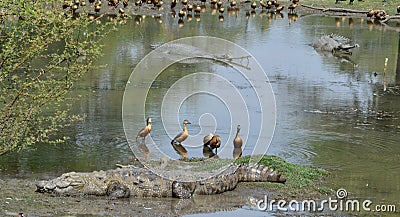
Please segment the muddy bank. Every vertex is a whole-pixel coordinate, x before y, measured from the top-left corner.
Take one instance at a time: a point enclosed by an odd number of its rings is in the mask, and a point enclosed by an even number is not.
[[[160,198],[132,198],[120,200],[113,200],[102,197],[57,197],[36,193],[35,180],[23,180],[9,179],[0,181],[0,187],[1,191],[0,198],[0,202],[1,216],[17,216],[21,211],[27,216],[80,216],[84,215],[95,216],[172,216],[234,210],[238,209],[246,205],[251,206],[253,199],[251,198],[261,199],[266,195],[274,195],[265,188],[240,185],[233,191],[227,192],[217,195],[200,195],[190,199]]]
[[[284,161],[283,159],[273,156],[263,155],[259,162],[260,165],[265,165],[280,171],[288,178],[285,184],[265,182],[257,182],[239,183],[234,190],[215,195],[196,195],[190,199],[164,198],[139,198],[133,197],[125,199],[114,200],[106,197],[94,197],[90,196],[80,197],[60,197],[35,192],[37,180],[29,179],[5,179],[0,181],[0,208],[5,216],[16,216],[20,211],[30,216],[78,216],[82,215],[101,216],[172,216],[205,213],[210,213],[236,210],[245,207],[256,210],[256,199],[263,199],[266,194],[269,199],[291,199],[320,198],[331,193],[331,190],[322,185],[324,177],[326,177],[327,172],[319,169],[298,165]],[[237,163],[248,163],[251,156],[246,156],[237,160]]]

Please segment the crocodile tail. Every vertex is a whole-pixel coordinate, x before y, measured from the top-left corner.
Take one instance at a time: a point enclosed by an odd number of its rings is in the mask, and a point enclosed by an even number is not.
[[[285,183],[286,179],[282,174],[278,173],[271,168],[267,167],[263,165],[253,164],[245,165],[247,164],[243,164],[238,167],[237,171],[239,179],[239,181],[244,182],[272,182]]]

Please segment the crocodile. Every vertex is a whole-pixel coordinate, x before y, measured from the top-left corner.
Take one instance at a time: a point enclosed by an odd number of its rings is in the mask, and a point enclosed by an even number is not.
[[[271,182],[286,183],[286,178],[272,169],[263,165],[253,164],[242,164],[238,165],[232,164],[218,174],[210,177],[200,178],[193,181],[183,181],[173,176],[169,177],[161,176],[146,168],[132,167],[114,169],[105,171],[83,172],[71,172],[63,174],[55,179],[36,182],[37,192],[63,196],[107,196],[111,198],[146,197],[160,197],[191,198],[195,195],[205,195],[218,194],[235,189],[239,182]]]
[[[351,55],[352,54],[351,49],[355,48],[360,46],[357,44],[350,44],[351,40],[343,36],[336,35],[332,33],[332,34],[323,36],[313,43],[312,42],[312,46],[318,51],[327,52],[337,53],[335,52],[343,53]]]

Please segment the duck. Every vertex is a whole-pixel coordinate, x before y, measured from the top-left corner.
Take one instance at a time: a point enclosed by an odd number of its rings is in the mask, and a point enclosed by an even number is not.
[[[129,4],[129,0],[123,0],[123,7],[126,8]]]
[[[216,149],[216,153],[214,154],[217,154],[217,149],[220,147],[221,143],[220,137],[221,136],[211,133],[207,135],[203,138],[203,145],[205,146],[209,146],[211,150]]]
[[[251,7],[253,10],[256,9],[257,5],[255,1],[253,1],[251,5]]]
[[[188,1],[186,0],[182,0],[181,2],[185,7],[188,3]]]
[[[204,145],[203,148],[203,156],[206,157],[210,158],[216,156],[216,155],[208,145]]]
[[[240,136],[240,129],[241,129],[240,125],[237,125],[237,130],[235,138],[234,137],[233,143],[234,147],[233,154],[234,159],[240,158],[242,155],[242,138]]]
[[[237,125],[237,130],[236,135],[233,141],[234,147],[235,148],[241,148],[242,146],[242,138],[240,136],[240,132],[241,126],[239,125]]]
[[[188,4],[187,6],[187,10],[188,12],[192,12],[193,10],[193,5],[192,4]]]
[[[291,4],[288,6],[289,11],[292,13],[294,13],[294,11],[297,7],[297,4],[295,3]]]
[[[211,0],[210,3],[214,8],[215,6],[216,5],[218,1],[216,0]]]
[[[374,14],[375,16],[375,17],[377,20],[381,20],[385,19],[386,15],[387,15],[385,11],[383,10],[377,10],[377,12],[376,10]]]
[[[275,12],[279,13],[284,9],[284,5],[280,6],[278,6],[275,11]]]
[[[223,4],[224,3],[220,0],[217,2],[217,8],[221,8]]]
[[[186,14],[186,12],[185,11],[181,9],[178,13],[179,20],[180,19],[184,19],[183,18]]]
[[[183,159],[186,159],[187,155],[187,150],[183,147],[181,143],[187,139],[189,135],[187,127],[187,124],[191,124],[186,118],[183,122],[183,131],[181,132],[177,135],[174,138],[171,142],[171,144],[176,152],[180,155],[181,155]]]
[[[102,3],[101,1],[96,1],[96,3],[94,5],[94,9],[96,13],[99,13],[101,9]]]
[[[224,12],[224,7],[220,7],[219,9],[219,13],[222,15]]]
[[[234,148],[233,153],[233,158],[236,159],[240,158],[242,155],[242,149],[240,148]]]
[[[265,7],[266,9],[267,7],[267,3],[266,3],[262,0],[260,1],[260,5],[262,9],[263,11]]]
[[[397,14],[400,14],[400,5],[398,6],[397,7]]]
[[[150,117],[149,116],[146,120],[146,126],[140,130],[138,134],[137,133],[136,142],[140,136],[141,137],[142,137],[144,142],[146,136],[151,132],[152,125],[152,121]]]
[[[230,5],[232,8],[236,6],[237,2],[234,0],[230,2]]]
[[[201,10],[201,6],[199,5],[197,5],[194,9],[195,14],[200,14]]]
[[[374,16],[375,12],[373,9],[369,10],[367,13],[367,17],[371,18],[370,19]]]
[[[177,0],[172,0],[171,3],[171,9],[173,9],[177,4]]]

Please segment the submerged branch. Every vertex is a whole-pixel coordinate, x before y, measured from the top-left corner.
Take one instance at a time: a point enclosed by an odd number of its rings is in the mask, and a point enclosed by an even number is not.
[[[317,7],[301,4],[301,6],[307,8],[315,10],[318,10],[324,12],[335,12],[352,13],[366,13],[369,11],[363,11],[350,9],[342,8],[323,8]]]

